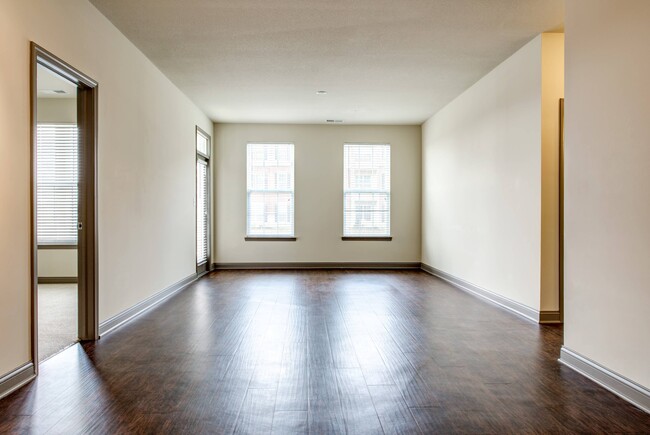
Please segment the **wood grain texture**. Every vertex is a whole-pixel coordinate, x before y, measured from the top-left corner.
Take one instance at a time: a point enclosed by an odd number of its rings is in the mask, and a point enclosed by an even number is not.
[[[176,295],[97,341],[72,347],[43,363],[37,380],[0,401],[0,433],[236,433],[310,434],[514,433],[650,433],[650,416],[557,362],[562,338],[562,326],[538,326],[460,291],[436,278],[419,271],[317,271],[220,271],[209,274]]]

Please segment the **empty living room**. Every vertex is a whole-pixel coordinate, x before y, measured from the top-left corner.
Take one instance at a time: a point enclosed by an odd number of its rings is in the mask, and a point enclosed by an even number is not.
[[[242,0],[1,0],[0,13],[0,434],[445,434],[650,433],[650,0]]]

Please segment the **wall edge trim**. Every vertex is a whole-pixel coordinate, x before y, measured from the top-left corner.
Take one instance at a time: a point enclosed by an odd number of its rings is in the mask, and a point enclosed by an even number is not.
[[[562,364],[575,371],[644,411],[650,414],[650,390],[582,355],[563,345],[560,352],[560,357],[558,361]]]
[[[448,282],[457,288],[508,310],[528,320],[536,323],[540,323],[540,312],[528,306],[515,301],[473,284],[469,282],[431,266],[421,262],[421,270]]]
[[[284,270],[307,269],[361,269],[380,270],[384,269],[391,270],[416,270],[420,269],[420,263],[416,262],[261,262],[259,263],[212,263],[212,270]]]
[[[0,399],[4,398],[31,381],[37,376],[33,362],[28,362],[0,377]]]
[[[110,318],[104,321],[99,324],[99,331],[100,337],[110,332],[128,322],[162,302],[185,288],[198,279],[198,275],[193,273],[155,294]]]

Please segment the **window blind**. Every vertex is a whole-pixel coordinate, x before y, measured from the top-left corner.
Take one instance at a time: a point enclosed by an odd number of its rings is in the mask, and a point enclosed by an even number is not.
[[[384,144],[344,144],[344,236],[379,236],[390,236],[390,145]]]
[[[294,144],[254,144],[247,145],[247,236],[282,236],[294,236]]]
[[[197,160],[197,184],[196,188],[197,196],[197,222],[196,226],[197,230],[197,264],[202,264],[208,260],[208,228],[209,222],[208,209],[209,205],[208,200],[208,169],[207,162],[202,160]]]
[[[78,206],[78,130],[76,124],[37,124],[37,244],[42,245],[77,245]]]

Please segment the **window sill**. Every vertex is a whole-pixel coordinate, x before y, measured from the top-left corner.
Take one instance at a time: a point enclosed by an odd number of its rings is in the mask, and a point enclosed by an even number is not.
[[[297,241],[297,237],[289,236],[273,236],[269,237],[261,236],[246,236],[244,241]]]
[[[344,236],[340,238],[344,241],[392,241],[392,236]]]

